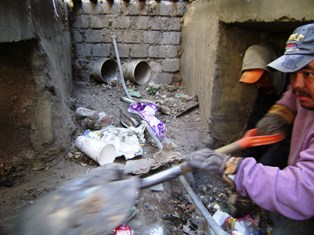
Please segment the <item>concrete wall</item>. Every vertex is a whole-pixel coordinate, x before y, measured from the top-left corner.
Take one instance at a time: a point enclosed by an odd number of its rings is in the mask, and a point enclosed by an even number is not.
[[[73,46],[74,50],[74,71],[76,75],[82,79],[88,79],[94,62],[101,58],[116,58],[111,35],[116,35],[120,58],[122,63],[139,59],[148,62],[151,68],[151,80],[160,83],[171,83],[178,77],[180,69],[181,37],[181,21],[187,5],[187,2],[165,1],[139,1],[131,0],[130,2],[119,0],[115,0],[112,5],[109,1],[98,1],[96,5],[89,1],[82,1],[81,5],[75,4],[71,14]]]
[[[1,53],[0,90],[1,110],[6,110],[1,115],[1,125],[6,131],[2,132],[0,162],[20,162],[35,159],[47,159],[66,152],[70,145],[71,135],[74,126],[71,119],[68,101],[72,87],[71,50],[67,5],[62,1],[55,0],[56,8],[53,7],[53,2],[36,0],[24,1],[15,1],[5,0],[0,2],[0,27],[1,31],[0,40]]]
[[[184,82],[191,94],[198,95],[202,117],[209,125],[212,135],[221,142],[229,142],[241,136],[256,93],[254,87],[238,83],[241,74],[241,69],[244,52],[250,45],[264,41],[270,41],[284,50],[286,40],[295,27],[314,20],[313,1],[309,0],[294,1],[280,0],[276,1],[266,0],[253,0],[249,1],[243,0],[196,0],[189,5],[188,10],[184,17],[184,21],[182,29],[182,42],[181,75]]]

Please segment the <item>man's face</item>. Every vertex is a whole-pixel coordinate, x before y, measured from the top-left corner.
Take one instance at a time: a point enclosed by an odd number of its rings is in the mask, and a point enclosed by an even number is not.
[[[290,74],[290,84],[292,88],[293,93],[294,93],[299,101],[301,106],[307,109],[314,110],[314,60],[306,66],[299,70],[295,72]]]
[[[268,72],[266,70],[262,75],[261,77],[255,84],[257,88],[258,89],[264,92],[269,95],[273,95],[271,94],[275,93],[275,89],[272,83],[271,78]]]

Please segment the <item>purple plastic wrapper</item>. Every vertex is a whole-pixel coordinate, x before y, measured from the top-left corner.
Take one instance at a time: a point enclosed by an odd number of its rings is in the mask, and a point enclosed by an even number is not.
[[[156,105],[149,103],[138,102],[136,103],[130,104],[129,108],[128,109],[129,112],[134,113],[140,115],[143,120],[147,121],[149,125],[150,125],[157,137],[161,140],[163,140],[166,134],[166,129],[165,124],[158,119],[154,116],[158,109]]]

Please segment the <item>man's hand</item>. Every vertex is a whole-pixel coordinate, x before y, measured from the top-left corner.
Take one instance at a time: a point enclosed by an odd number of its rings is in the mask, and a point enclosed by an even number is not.
[[[281,133],[285,133],[288,131],[289,127],[293,122],[295,117],[295,113],[288,108],[283,105],[278,104],[274,104],[269,110],[265,116],[258,122],[256,126],[258,130],[258,134],[261,135],[268,135]]]
[[[219,153],[207,148],[200,150],[191,153],[185,156],[186,160],[190,167],[196,169],[208,171],[210,173],[219,174],[223,179],[225,181],[234,187],[233,180],[228,176],[235,175],[240,165],[242,158],[238,157],[234,157]]]
[[[289,126],[288,125],[282,117],[280,116],[272,114],[267,114],[257,123],[256,127],[259,135],[269,135],[281,133],[286,133],[287,130]]]
[[[224,159],[228,157],[227,155],[218,153],[208,148],[205,148],[191,153],[185,156],[186,159],[190,167],[196,169],[208,171],[212,173],[219,173],[222,164],[224,160]]]

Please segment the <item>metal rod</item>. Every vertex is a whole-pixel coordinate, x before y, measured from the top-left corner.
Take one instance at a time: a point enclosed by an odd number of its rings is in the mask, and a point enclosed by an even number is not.
[[[117,60],[118,64],[119,71],[120,75],[120,78],[122,85],[127,97],[130,99],[132,99],[127,90],[124,79],[123,74],[121,63],[116,41],[116,35],[111,35],[114,47]]]
[[[143,120],[144,123],[145,121],[146,129],[147,131],[153,140],[159,150],[162,150],[163,149],[163,145],[156,135],[153,130],[149,124],[146,120]]]
[[[193,190],[183,175],[179,176],[179,179],[184,188],[191,198],[195,205],[206,220],[211,230],[211,235],[213,230],[214,234],[219,235],[225,235],[229,234],[225,232],[216,222],[212,217],[205,206],[204,206],[202,202],[197,195]]]
[[[193,190],[185,178],[182,174],[190,172],[192,170],[186,163],[182,163],[182,164],[172,167],[168,169],[152,175],[148,177],[141,179],[140,187],[141,189],[149,187],[178,177],[181,183],[191,198],[195,205],[199,210],[206,220],[211,230],[211,234],[222,235],[227,235],[227,233],[221,228],[219,226],[212,217],[197,195]]]
[[[145,188],[156,185],[163,182],[173,179],[177,177],[182,174],[182,171],[180,165],[179,165],[168,169],[152,175],[141,179],[140,188]]]

